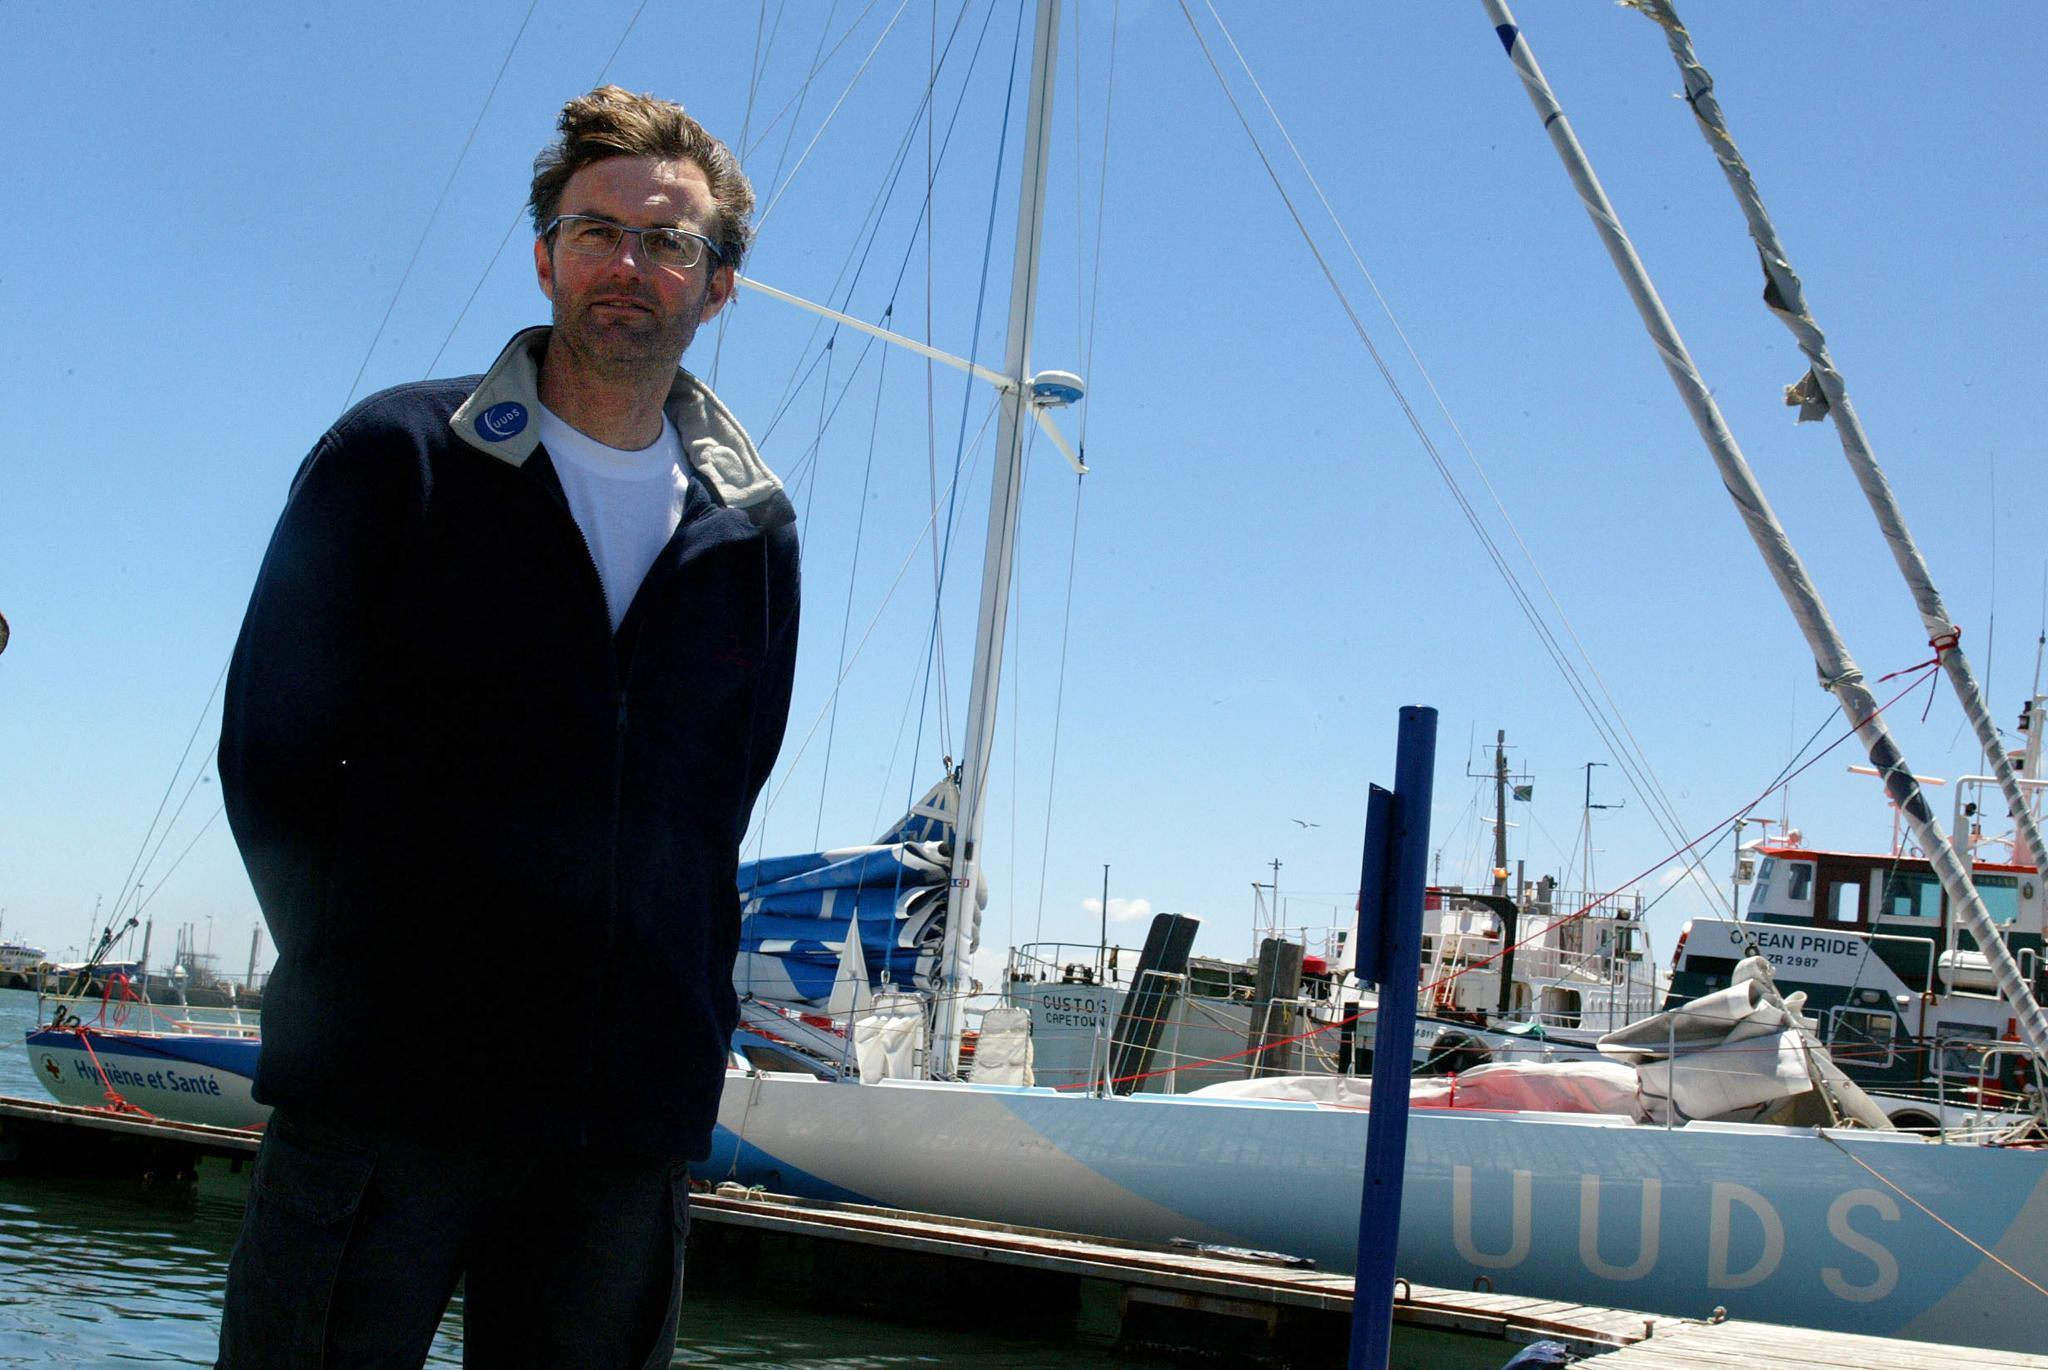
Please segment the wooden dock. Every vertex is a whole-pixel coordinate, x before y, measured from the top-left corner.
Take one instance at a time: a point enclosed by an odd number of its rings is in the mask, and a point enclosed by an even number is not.
[[[748,1280],[805,1284],[805,1297],[857,1308],[868,1302],[900,1309],[904,1287],[924,1288],[935,1306],[1026,1307],[1039,1333],[1054,1327],[1077,1339],[1164,1350],[1193,1347],[1253,1364],[1340,1365],[1348,1339],[1353,1294],[1351,1277],[1204,1252],[1113,1241],[1045,1230],[855,1205],[821,1203],[727,1186],[693,1199],[693,1222],[712,1226],[707,1254],[717,1268],[746,1270]],[[1646,1334],[1643,1314],[1505,1295],[1404,1285],[1395,1312],[1397,1327],[1467,1345],[1430,1363],[1498,1367],[1523,1344],[1555,1340],[1586,1357],[1633,1344]],[[771,1242],[856,1248],[859,1258],[792,1259]]]
[[[1717,1324],[1691,1321],[1659,1322],[1655,1336],[1599,1358],[1595,1370],[1674,1370],[1678,1367],[1754,1370],[1926,1370],[1933,1365],[1945,1370],[2003,1370],[2013,1367],[2048,1367],[2048,1355],[2034,1355],[1838,1333],[1816,1332],[1770,1324],[1730,1321]]]
[[[1107,1240],[1051,1231],[847,1204],[821,1203],[725,1186],[692,1199],[691,1282],[789,1288],[811,1302],[902,1314],[906,1287],[930,1294],[919,1302],[936,1309],[976,1309],[983,1325],[1013,1308],[1020,1332],[1146,1349],[1199,1348],[1212,1364],[1341,1365],[1353,1306],[1351,1277],[1212,1252]],[[1475,1290],[1453,1290],[1401,1283],[1396,1304],[1397,1351],[1408,1365],[1498,1367],[1528,1342],[1556,1340],[1604,1370],[1674,1370],[1678,1367],[1741,1367],[1752,1370],[1917,1370],[1936,1362],[1945,1370],[2048,1369],[2048,1357],[1874,1338],[1741,1321],[1700,1321]],[[171,1182],[245,1182],[260,1141],[250,1134],[0,1096],[0,1173],[136,1176]]]

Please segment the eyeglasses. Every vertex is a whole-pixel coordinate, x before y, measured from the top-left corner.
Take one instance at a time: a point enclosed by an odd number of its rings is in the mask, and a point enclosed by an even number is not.
[[[594,216],[571,214],[555,217],[542,232],[543,238],[553,235],[558,243],[572,254],[590,258],[609,258],[625,236],[636,238],[635,252],[649,265],[684,271],[700,265],[708,252],[714,259],[723,257],[716,245],[704,235],[674,227],[634,228]]]

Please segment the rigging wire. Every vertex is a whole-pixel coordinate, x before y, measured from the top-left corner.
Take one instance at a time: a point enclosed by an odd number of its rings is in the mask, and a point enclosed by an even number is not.
[[[2048,1289],[1946,1220],[1917,1198],[1854,1154],[1826,1129],[1814,1130],[1849,1159],[1903,1198],[1930,1219],[2038,1294],[2048,1297]]]
[[[1465,450],[1497,510],[1510,529],[1607,702],[1607,710],[1596,699],[1447,464],[1361,320],[1246,117],[1185,0],[1177,2],[1227,100],[1299,232],[1397,404],[1454,501],[1545,650],[1667,841],[1676,841],[1684,828],[1628,725],[1505,508],[1413,348],[1304,160],[1211,2],[1208,8],[1342,237],[1353,258]],[[1726,896],[1710,882],[1700,886],[1718,906],[1727,909]]]
[[[936,295],[935,250],[937,208],[935,198],[937,165],[933,148],[933,108],[928,101],[924,119],[926,176],[923,224],[924,264],[924,345],[931,346],[936,335],[934,309]],[[927,354],[923,366],[928,505],[935,517],[939,500],[937,410],[937,375],[935,359]],[[933,0],[928,48],[928,80],[935,83],[938,62],[936,40],[938,0]],[[935,601],[941,586],[941,558],[936,538],[930,544],[933,593]],[[994,0],[990,0],[977,41],[976,58],[995,12]],[[941,755],[951,755],[946,733],[941,736]],[[943,637],[939,644],[941,678],[945,670]],[[901,743],[901,728],[892,747],[891,771],[894,763],[894,746]],[[963,100],[968,81],[963,80],[961,96]],[[882,794],[888,790],[886,775]],[[964,0],[960,12],[964,16],[966,6]],[[956,116],[961,105],[956,100]]]
[[[798,116],[812,86],[823,69],[873,12],[880,0],[872,0],[828,49],[824,44],[838,6],[835,0],[833,8],[820,28],[819,49],[814,51],[812,63],[796,91],[762,130],[759,140],[749,142],[749,132],[758,94],[760,81],[766,69],[767,52],[762,51],[759,20],[757,23],[756,54],[755,66],[751,74],[746,116],[736,148],[743,163],[747,161],[785,115],[789,115],[794,107],[798,112]],[[710,374],[715,384],[722,360],[723,345],[734,313],[727,309],[716,321]],[[776,179],[781,175],[782,162],[786,157],[790,139],[796,129],[793,118],[790,131],[786,136],[776,171],[769,181],[770,188],[774,189]],[[768,36],[768,46],[771,51],[774,38],[779,31],[785,6],[778,3],[774,24]],[[865,62],[840,98],[842,102],[860,80],[866,66]],[[765,209],[756,217],[757,230],[767,215]],[[815,338],[817,329],[815,324],[810,337]],[[779,198],[780,190],[775,190],[775,198]],[[883,39],[887,37],[888,30],[884,29]]]
[[[1212,15],[1300,169],[1314,191],[1353,260],[1461,446],[1499,516],[1508,529],[1599,690],[1629,746],[1624,749],[1608,738],[1610,749],[1640,798],[1651,808],[1653,821],[1662,816],[1659,826],[1668,840],[1684,827],[1619,706],[1533,554],[1423,362],[1367,267],[1338,215],[1211,0],[1205,0]],[[1576,668],[1554,654],[1561,671],[1576,673]],[[1532,620],[1539,633],[1549,635],[1548,626]]]
[[[873,12],[880,0],[872,0],[828,49],[824,48],[824,40],[830,31],[831,15],[836,13],[838,0],[834,0],[833,9],[820,29],[820,51],[814,52],[812,64],[795,92],[762,130],[760,140],[750,143],[748,136],[760,78],[765,70],[766,54],[758,54],[749,94],[746,121],[736,146],[740,158],[745,162],[780,122],[784,116],[790,114],[793,107],[800,111],[810,89],[823,69]],[[722,313],[716,323],[711,370],[711,375],[715,383],[722,357],[723,344],[733,317],[732,311],[728,310]],[[774,28],[770,33],[769,42],[771,49],[775,32],[779,31],[784,6],[778,4]],[[861,72],[857,72],[846,90],[848,95],[861,78]],[[779,159],[776,174],[770,178],[769,186],[773,190],[775,180],[782,173]],[[781,158],[786,158],[790,138],[786,135]],[[818,326],[814,324],[810,337],[815,338]],[[757,21],[757,55],[759,52],[759,25]],[[765,209],[757,219],[757,229],[765,214]],[[795,122],[793,118],[790,133],[794,134]]]
[[[537,6],[539,0],[530,0],[527,8],[495,75],[417,240],[349,388],[342,407],[345,411],[352,402],[372,357],[386,329],[483,121]]]
[[[824,120],[817,129],[795,165],[769,202],[757,215],[756,223],[757,229],[764,227],[787,190],[837,116],[852,91],[858,84],[907,7],[909,0],[900,0],[898,7]]]
[[[772,118],[760,130],[759,137],[751,143],[743,133],[740,145],[743,159],[751,156],[793,107],[801,104],[808,87],[873,12],[881,0],[870,0],[869,3],[807,73],[797,93],[791,95]],[[778,5],[776,24],[780,24],[782,7]]]
[[[143,863],[135,878],[138,884],[147,880],[171,832],[200,784],[205,780],[207,767],[213,763],[218,751],[217,740],[189,781],[177,807],[165,823],[155,846]]]
[[[814,83],[816,75],[822,68],[822,56],[840,0],[834,0],[819,28],[818,41],[811,60],[810,73],[800,85],[795,98],[795,108],[785,132],[774,172],[768,178],[768,204],[771,209],[786,184],[783,180],[783,169],[803,111],[803,106]],[[865,62],[860,70],[855,73],[854,80],[856,84],[865,70]],[[889,35],[886,28],[876,47]],[[760,217],[764,222],[768,214],[765,209]],[[829,115],[826,124],[830,123]],[[819,134],[823,132],[822,125]]]
[[[1061,640],[1047,772],[1045,817],[1041,830],[1041,851],[1033,941],[1041,940],[1062,728],[1084,476],[1077,471],[1062,616]],[[1112,11],[1104,102],[1102,151],[1098,161],[1095,233],[1092,271],[1084,287],[1081,273],[1076,271],[1078,350],[1084,374],[1092,376],[1092,361],[1100,294],[1101,246],[1106,218],[1106,185],[1115,76],[1116,41],[1120,26],[1121,0]],[[1086,247],[1081,145],[1082,61],[1082,25],[1074,28],[1076,215],[1076,263],[1090,261]],[[1076,453],[1085,468],[1089,396],[1084,394],[1079,413]]]
[[[852,298],[878,239],[881,218],[895,191],[914,142],[919,112],[928,112],[936,92],[937,70],[942,70],[966,13],[964,6],[923,92],[888,168],[850,240],[847,253],[824,297],[837,303],[840,313],[852,313]],[[958,121],[989,26],[985,20],[955,102],[946,137],[938,152],[941,164]],[[800,359],[794,366],[775,407],[778,415],[788,406],[798,385],[797,374],[804,369]],[[904,263],[889,297],[892,306],[913,249],[917,232],[914,224]],[[817,318],[812,323],[803,352],[825,327],[825,319]],[[918,215],[922,223],[931,206],[930,171],[928,167],[927,195]]]
[[[871,487],[881,411],[881,398],[886,380],[888,354],[885,349],[878,367],[876,392],[853,540],[853,553],[847,579],[847,588],[834,673],[835,679],[842,678],[846,665],[846,650],[858,574],[869,492]],[[823,768],[819,783],[818,813],[813,842],[815,848],[820,841],[835,738],[840,692],[836,687],[832,692],[830,723],[828,727]],[[885,325],[891,316],[886,312],[883,318]]]
[[[1094,347],[1097,339],[1097,311],[1101,297],[1102,241],[1108,215],[1106,189],[1116,72],[1117,40],[1120,29],[1121,0],[1117,0],[1112,12],[1110,41],[1105,82],[1102,149],[1099,160],[1096,199],[1097,219],[1088,296],[1087,321],[1083,347],[1083,363],[1092,384]],[[1077,451],[1084,465],[1091,390],[1083,396],[1078,426]]]
[[[799,545],[808,541],[810,518],[819,481],[811,478],[817,471],[820,453],[831,413],[836,413],[836,405],[829,412],[826,406],[832,395],[831,374],[833,361],[836,356],[836,340],[839,331],[836,325],[825,346],[825,373],[820,386],[817,432],[798,466],[806,468],[801,478],[805,486],[804,509],[799,529]],[[799,479],[793,471],[791,481]],[[843,388],[841,395],[842,401],[846,392]]]
[[[184,771],[189,754],[223,684],[231,662],[224,662],[195,722],[176,766],[118,892],[114,907],[108,914],[105,927],[111,929],[117,920],[128,893],[128,887],[136,881],[143,868],[144,854],[148,849],[171,793]]]
[[[786,6],[779,2],[774,11],[774,25],[768,28],[768,9],[764,6],[757,9],[757,18],[754,51],[749,73],[749,84],[737,144],[742,151],[743,162],[748,148],[753,116],[758,102],[763,77]]]
[[[933,516],[918,531],[887,592],[860,639],[847,659],[839,679],[833,682],[832,692],[841,688],[881,620],[895,591],[937,519],[935,510]],[[796,766],[826,718],[828,712],[822,707],[787,765],[784,775],[759,807],[764,815],[772,807],[792,780]],[[981,442],[993,421],[997,405],[992,403],[990,411],[969,450],[969,459],[962,468],[961,477],[974,473]]]
[[[1006,944],[1015,947],[1017,855],[1020,850],[1017,835],[1022,764],[1021,734],[1024,633],[1022,624],[1023,596],[1023,578],[1013,576],[1010,588],[1011,604],[1006,623],[1010,640],[1011,681],[1010,738],[1011,747],[1009,821],[1010,825],[1007,870],[1009,885],[1006,904]],[[1017,500],[1020,509],[1025,501],[1032,464],[1031,457],[1039,431],[1034,423],[1026,429],[1025,451],[1020,465]],[[1022,522],[1010,549],[1013,560],[1022,560],[1023,527]]]
[[[1056,693],[1047,772],[1046,809],[1038,884],[1038,899],[1033,941],[1042,941],[1046,877],[1059,756],[1068,653],[1071,633],[1073,594],[1079,539],[1084,477],[1078,472],[1075,476],[1073,509],[1067,570]]]
[[[146,897],[141,898],[131,913],[133,917],[152,901],[224,810],[224,803],[218,806],[183,849]]]
[[[1076,473],[1062,621],[1061,641],[1046,788],[1046,817],[1043,826],[1034,941],[1042,940],[1045,895],[1060,746],[1085,475]],[[1085,299],[1077,299],[1077,320],[1085,320],[1079,346],[1084,374],[1093,377],[1093,355],[1097,334],[1103,235],[1108,216],[1106,191],[1110,149],[1118,35],[1121,30],[1121,0],[1112,9],[1103,114],[1102,147],[1098,162],[1095,235],[1089,281]],[[1083,396],[1078,417],[1076,452],[1085,468],[1088,421],[1092,408],[1092,390]],[[1076,109],[1080,107],[1080,26],[1075,27]],[[1083,197],[1078,188],[1080,119],[1076,114],[1077,241],[1081,228],[1078,206]],[[1077,252],[1077,260],[1089,260],[1086,254]]]
[[[764,6],[757,8],[755,41],[741,126],[736,143],[743,164],[749,144],[749,135],[767,63],[786,6],[779,2],[774,11],[775,21],[773,27],[768,27],[768,9]],[[721,366],[723,346],[734,310],[721,310],[714,327],[712,363],[709,372],[710,384],[716,389]]]
[[[881,215],[890,201],[907,163],[909,150],[914,144],[918,118],[922,114],[927,126],[928,138],[938,71],[943,69],[964,22],[968,10],[964,5],[958,13],[943,50],[935,48],[928,67],[928,80],[903,138],[899,143],[887,179],[872,200],[832,290],[833,295],[850,308],[853,295],[879,242]],[[938,146],[936,164],[928,147],[926,196],[918,209],[917,225],[928,225],[932,204],[936,165],[942,163],[958,123],[964,100],[987,35],[989,20],[995,12],[991,6],[979,33],[947,129],[946,137]],[[819,434],[811,449],[791,473],[792,484],[811,479],[816,473],[810,460],[823,436],[823,432],[846,399],[875,340],[869,337],[842,389],[839,400],[832,405],[830,416],[821,421]],[[764,435],[772,432],[819,367],[815,358],[785,389],[784,396]],[[895,301],[915,254],[917,231],[915,225],[891,287],[889,304],[883,315],[885,320],[893,315]],[[940,718],[941,746],[946,748],[950,722],[946,713],[942,624],[940,625],[936,652],[940,674],[941,711]],[[844,679],[844,672],[833,688],[834,705]],[[934,488],[932,522],[936,521],[938,505]],[[937,588],[934,590],[934,624],[937,625]],[[935,538],[933,542],[936,563],[939,540]],[[880,401],[878,391],[875,409],[878,420]],[[929,334],[929,294],[927,300],[927,330]],[[822,324],[814,324],[812,334],[814,338]],[[928,454],[933,440],[928,436]],[[926,241],[929,246],[930,236],[927,228]],[[935,576],[935,587],[942,586]],[[880,822],[878,806],[876,822]],[[930,418],[928,395],[927,411]],[[962,439],[964,440],[964,413]],[[886,798],[886,785],[882,797]]]
[[[991,179],[990,194],[968,360],[978,364],[1002,182],[1002,168],[1014,107],[1026,7],[1019,1],[995,160],[996,173]],[[938,584],[935,588],[931,633],[926,654],[926,683],[920,694],[921,700],[928,700],[932,691],[932,670],[938,659],[944,588],[952,547],[962,450],[975,381],[971,375],[964,377],[954,465],[955,476],[948,489]],[[913,742],[913,756],[921,751],[924,733],[925,708],[921,702],[919,720]],[[946,711],[945,679],[941,671],[938,681],[942,716]],[[915,784],[907,801],[915,802]]]
[[[866,273],[867,266],[879,242],[881,218],[893,196],[907,159],[907,151],[914,138],[914,124],[898,147],[889,177],[872,200],[846,260],[828,294],[839,301],[841,313],[850,313],[853,295]],[[920,206],[919,215],[889,290],[888,302],[881,317],[885,320],[891,317],[915,251],[917,224],[922,224],[929,207],[929,191],[926,203]],[[786,383],[783,397],[763,434],[763,443],[787,413],[817,367],[815,359],[809,367],[801,369],[801,377],[792,384]],[[862,361],[877,341],[869,335],[861,355]],[[810,337],[814,338],[827,321],[821,318],[814,324]],[[931,92],[929,86],[920,107],[927,106]],[[820,432],[807,454],[814,452],[817,440],[823,438]],[[960,107],[957,101],[954,116],[957,122]],[[839,326],[834,324],[831,336],[836,336]],[[943,144],[940,153],[942,161],[945,149]],[[854,375],[849,375],[847,384],[851,384]],[[832,411],[836,414],[839,405],[835,404]],[[792,467],[793,478],[798,468]],[[948,141],[952,130],[949,125]]]
[[[514,214],[503,236],[488,260],[422,375],[432,376],[470,310],[527,212],[523,205]],[[650,1],[642,0],[626,24],[606,61],[593,82],[593,86],[602,85]]]

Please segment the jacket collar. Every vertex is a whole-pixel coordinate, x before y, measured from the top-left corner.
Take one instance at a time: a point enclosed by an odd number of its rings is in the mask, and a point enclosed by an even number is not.
[[[679,367],[663,408],[677,431],[690,463],[710,491],[725,507],[745,509],[768,502],[783,489],[780,480],[767,468],[744,429],[706,385]],[[522,467],[540,444],[533,416],[538,406],[538,370],[552,329],[542,325],[516,333],[477,387],[451,417],[450,426],[461,441],[515,467]]]

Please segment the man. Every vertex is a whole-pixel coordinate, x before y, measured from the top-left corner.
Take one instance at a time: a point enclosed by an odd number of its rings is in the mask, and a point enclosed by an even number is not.
[[[798,621],[797,548],[791,506],[735,419],[679,362],[697,329],[731,300],[754,196],[732,153],[672,104],[607,86],[567,104],[531,183],[536,269],[554,324],[519,333],[485,376],[401,386],[357,405],[320,440],[300,470],[256,584],[230,673],[218,763],[230,818],[277,949],[255,1095],[274,1107],[230,1269],[221,1341],[223,1365],[419,1364],[459,1278],[463,1280],[465,1359],[478,1365],[667,1365],[678,1314],[689,1161],[707,1154],[733,1025],[737,846],[784,735]],[[568,983],[587,998],[534,995]]]

